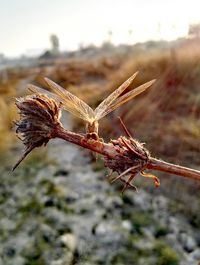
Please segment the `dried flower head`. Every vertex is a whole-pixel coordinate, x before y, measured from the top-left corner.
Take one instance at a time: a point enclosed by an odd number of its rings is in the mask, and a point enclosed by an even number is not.
[[[23,155],[13,168],[13,171],[17,167],[24,158],[36,147],[42,146],[47,144],[50,139],[55,137],[54,132],[56,128],[60,123],[61,112],[60,109],[60,104],[46,96],[38,93],[38,94],[16,99],[16,105],[20,111],[20,120],[16,122],[16,132],[18,136],[25,146],[25,150]]]
[[[129,138],[122,136],[115,140],[111,140],[111,142],[114,146],[114,148],[118,154],[114,158],[114,159],[109,157],[105,157],[105,165],[113,172],[117,172],[119,175],[112,180],[112,182],[119,180],[123,182],[124,184],[122,192],[123,192],[129,187],[137,191],[137,188],[131,182],[138,173],[146,177],[152,178],[156,187],[160,185],[159,179],[155,176],[151,174],[144,172],[147,168],[150,158],[150,154],[148,150],[144,146],[144,144],[142,144],[136,140],[129,136]],[[124,177],[128,176],[127,181]]]

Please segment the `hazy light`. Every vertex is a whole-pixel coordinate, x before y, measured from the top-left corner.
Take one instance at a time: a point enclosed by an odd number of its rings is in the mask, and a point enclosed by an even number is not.
[[[45,47],[48,49],[50,45],[49,40],[49,36],[53,33],[59,37],[62,50],[77,49],[80,43],[87,45],[92,44],[99,45],[104,41],[108,39],[108,32],[110,29],[113,33],[111,37],[112,42],[116,44],[123,43],[131,43],[142,42],[148,40],[158,40],[162,39],[171,40],[187,35],[188,31],[188,24],[200,21],[200,1],[194,0],[187,1],[173,0],[163,1],[165,0],[103,0],[99,1],[87,0],[61,0],[57,1],[53,0],[8,0],[0,3],[0,13],[1,17],[0,30],[1,34],[0,49],[0,53],[4,53],[7,55],[18,55],[24,53],[28,50],[40,50]]]

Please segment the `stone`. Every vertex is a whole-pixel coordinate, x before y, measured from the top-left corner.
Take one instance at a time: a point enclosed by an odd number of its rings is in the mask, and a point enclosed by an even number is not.
[[[166,211],[168,206],[168,199],[165,197],[161,195],[157,196],[156,195],[153,199],[153,208],[160,211]]]
[[[101,235],[101,236],[107,233],[107,230],[108,228],[105,223],[101,223],[99,224],[98,224],[95,230],[95,234],[97,235]]]
[[[62,235],[60,238],[63,244],[72,252],[74,252],[76,248],[77,242],[76,236],[74,234],[70,233],[65,233],[67,234]]]
[[[16,225],[16,224],[15,222],[11,220],[6,217],[0,220],[0,226],[2,230],[7,230],[9,231],[14,229]]]
[[[180,234],[179,238],[180,242],[182,245],[184,249],[185,250],[190,253],[191,252],[196,248],[196,243],[194,239],[189,235],[186,233],[184,232]]]
[[[123,220],[122,223],[122,227],[126,230],[130,232],[132,229],[132,225],[130,221],[128,220]]]
[[[195,249],[193,252],[192,251],[189,255],[189,257],[193,259],[195,262],[196,260],[196,264],[199,264],[197,262],[199,261],[200,263],[200,248]]]
[[[150,195],[146,192],[142,190],[139,190],[139,193],[133,193],[134,203],[134,204],[142,210],[147,210],[151,208],[151,202],[152,200]]]
[[[20,256],[16,256],[13,261],[13,264],[16,265],[23,265],[27,264],[24,258]]]
[[[113,209],[113,211],[118,208],[121,208],[123,206],[123,202],[121,198],[118,196],[114,196],[107,198],[105,201],[105,205],[106,209],[112,211]]]

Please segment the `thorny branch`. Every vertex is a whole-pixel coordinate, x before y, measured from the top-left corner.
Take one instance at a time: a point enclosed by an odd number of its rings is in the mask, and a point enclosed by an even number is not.
[[[166,172],[200,181],[200,171],[172,164],[153,158],[143,144],[132,138],[126,130],[128,137],[120,136],[117,140],[112,140],[108,143],[104,143],[98,139],[92,139],[86,134],[78,134],[65,129],[63,127],[60,121],[61,113],[60,106],[57,102],[42,94],[37,94],[21,98],[16,100],[16,105],[20,112],[20,119],[16,124],[16,132],[25,146],[25,151],[22,157],[13,168],[13,171],[19,164],[35,147],[39,147],[47,144],[50,139],[59,138],[91,150],[102,155],[106,167],[110,169],[113,172],[117,172],[118,176],[113,179],[112,182],[118,180],[124,183],[123,191],[129,187],[135,190],[138,190],[131,182],[137,174],[153,179],[156,187],[160,185],[160,182],[158,178],[151,174],[146,172],[146,170],[154,170]]]

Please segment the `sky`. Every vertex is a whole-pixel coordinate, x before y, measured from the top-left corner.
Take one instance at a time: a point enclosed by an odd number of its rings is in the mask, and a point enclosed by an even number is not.
[[[0,30],[1,34],[0,41],[0,52],[10,57],[17,56],[24,54],[35,54],[50,48],[50,43],[49,38],[51,34],[56,34],[60,41],[60,46],[61,50],[76,50],[81,45],[91,45],[89,44],[101,45],[104,41],[108,40],[108,32],[112,31],[111,41],[115,44],[123,43],[127,43],[131,44],[148,40],[154,40],[163,39],[170,40],[187,35],[188,29],[188,24],[200,21],[200,0],[115,0],[20,0],[0,0]]]

